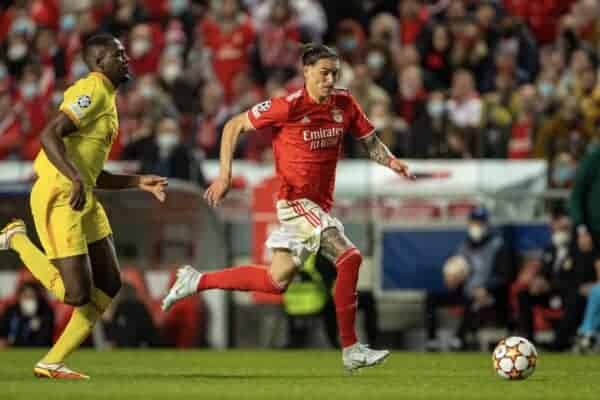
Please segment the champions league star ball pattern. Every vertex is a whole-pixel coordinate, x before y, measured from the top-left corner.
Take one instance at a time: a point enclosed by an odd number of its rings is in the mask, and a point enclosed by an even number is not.
[[[494,350],[492,358],[495,371],[501,378],[511,380],[520,380],[525,379],[532,375],[536,367],[538,354],[533,344],[524,338],[513,336],[504,339],[500,341]]]

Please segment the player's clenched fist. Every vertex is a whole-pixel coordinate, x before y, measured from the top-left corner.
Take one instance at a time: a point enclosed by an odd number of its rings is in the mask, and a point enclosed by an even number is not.
[[[211,207],[216,207],[220,202],[226,195],[230,188],[230,180],[222,178],[216,178],[206,191],[204,195],[204,198]]]

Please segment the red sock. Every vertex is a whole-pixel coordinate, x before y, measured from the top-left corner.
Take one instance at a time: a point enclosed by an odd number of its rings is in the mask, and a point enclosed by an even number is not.
[[[355,323],[357,303],[356,289],[359,269],[362,261],[362,256],[358,249],[352,248],[343,253],[336,261],[337,273],[337,280],[335,285],[334,300],[338,325],[342,347],[347,347],[356,343],[357,339],[355,329]]]
[[[270,273],[266,267],[253,265],[235,267],[213,272],[203,273],[198,284],[198,291],[213,289],[238,290],[241,291],[256,291],[268,293],[282,293],[285,289],[277,285],[272,278]]]

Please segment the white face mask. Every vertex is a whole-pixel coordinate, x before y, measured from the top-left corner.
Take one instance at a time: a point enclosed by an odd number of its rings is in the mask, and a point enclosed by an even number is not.
[[[156,94],[156,90],[154,87],[150,86],[145,86],[141,88],[140,89],[140,94],[143,98],[147,99],[151,98]]]
[[[468,233],[469,237],[472,241],[477,242],[481,241],[487,232],[487,230],[484,226],[480,225],[476,224],[478,225],[472,224],[474,225],[469,225],[468,229]]]
[[[569,233],[564,231],[556,231],[552,236],[552,243],[557,247],[563,247],[569,244],[571,238]]]
[[[367,65],[371,68],[377,70],[381,69],[384,65],[385,63],[385,59],[384,55],[378,52],[371,52],[367,57]]]
[[[140,57],[147,53],[148,49],[149,50],[151,46],[151,42],[145,39],[137,39],[132,42],[131,47],[131,55],[136,58]]]
[[[32,298],[26,298],[21,300],[20,300],[19,304],[21,312],[26,316],[31,316],[35,315],[38,309],[38,303],[36,299]]]
[[[21,92],[22,96],[26,99],[30,99],[34,97],[35,97],[38,92],[37,84],[32,82],[28,82],[30,83],[26,83],[21,86]]]
[[[166,65],[163,69],[161,75],[165,82],[170,83],[174,82],[180,75],[181,73],[181,68],[178,64],[173,63]]]
[[[16,43],[18,44],[11,45],[8,50],[8,54],[7,55],[10,60],[14,61],[22,59],[26,54],[28,49],[26,45],[22,43]]]
[[[85,76],[89,71],[89,70],[86,64],[82,61],[78,61],[73,64],[72,69],[72,74],[75,79],[79,79]]]
[[[180,140],[179,135],[175,132],[163,132],[157,134],[156,138],[156,142],[161,152],[168,152],[174,149],[178,145]]]
[[[388,126],[387,119],[388,118],[382,117],[375,117],[371,119],[371,121],[376,130],[379,131],[383,130]]]

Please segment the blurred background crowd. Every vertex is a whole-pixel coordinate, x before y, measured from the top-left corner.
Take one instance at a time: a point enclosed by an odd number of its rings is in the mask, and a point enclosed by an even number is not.
[[[597,83],[597,51],[600,39],[600,3],[596,0],[349,0],[345,2],[302,0],[6,0],[0,7],[0,159],[32,160],[39,148],[38,134],[59,103],[64,89],[87,72],[80,54],[81,42],[94,33],[107,30],[120,37],[127,48],[135,78],[119,95],[120,135],[111,159],[140,159],[143,169],[201,182],[197,164],[204,158],[217,158],[222,126],[228,117],[267,97],[281,95],[302,86],[298,59],[301,43],[313,41],[334,45],[344,59],[340,85],[350,89],[380,132],[382,138],[398,156],[414,158],[493,158],[512,159],[545,158],[552,162],[548,178],[553,187],[569,187],[577,162],[598,140],[597,127],[600,121],[600,87]],[[237,156],[262,163],[271,157],[269,132],[257,132],[245,137]],[[350,141],[345,148],[346,157],[361,157],[361,150]]]

